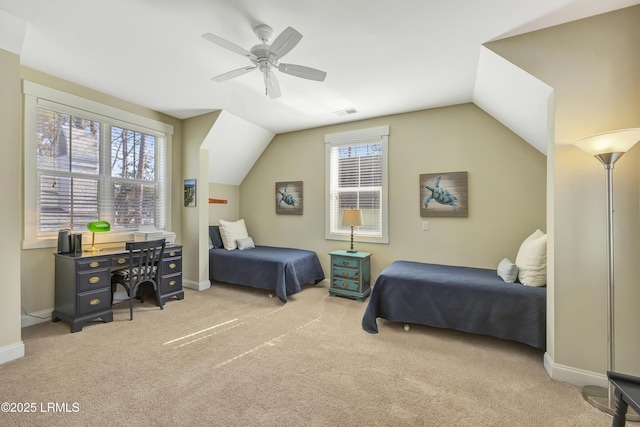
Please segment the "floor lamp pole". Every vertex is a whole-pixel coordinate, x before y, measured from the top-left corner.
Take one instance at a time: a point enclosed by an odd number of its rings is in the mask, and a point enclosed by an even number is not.
[[[605,167],[606,202],[607,214],[607,343],[608,347],[607,360],[607,371],[615,371],[615,344],[614,281],[614,240],[613,197],[613,171],[615,162],[625,153],[622,152],[615,152],[611,153],[599,154],[595,156]],[[615,409],[615,397],[613,385],[609,381],[608,388],[596,386],[585,386],[582,390],[583,397],[591,404],[597,408],[609,414],[613,414]],[[630,409],[627,414],[627,419],[631,421],[639,421],[640,417]]]

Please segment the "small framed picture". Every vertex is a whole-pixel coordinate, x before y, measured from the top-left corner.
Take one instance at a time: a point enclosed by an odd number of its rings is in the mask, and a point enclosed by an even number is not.
[[[184,179],[184,207],[196,207],[197,192],[196,183],[196,179]]]
[[[468,217],[468,191],[467,172],[450,172],[448,173],[432,173],[420,175],[420,217]]]
[[[303,181],[289,181],[287,182],[276,182],[275,187],[276,214],[297,215],[303,215]]]

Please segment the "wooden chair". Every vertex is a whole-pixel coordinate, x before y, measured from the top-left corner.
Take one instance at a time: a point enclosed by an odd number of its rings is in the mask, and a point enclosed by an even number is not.
[[[131,321],[133,318],[133,301],[139,292],[139,298],[143,303],[143,285],[151,285],[155,291],[157,304],[162,310],[161,288],[158,279],[161,275],[162,260],[166,244],[164,239],[150,241],[130,242],[126,242],[126,249],[129,253],[129,263],[128,268],[114,271],[111,278],[112,294],[116,291],[117,284],[121,284],[126,290],[129,297],[130,317]]]

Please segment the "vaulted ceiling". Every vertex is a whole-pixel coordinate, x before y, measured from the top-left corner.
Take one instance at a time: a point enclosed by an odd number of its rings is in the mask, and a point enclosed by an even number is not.
[[[469,102],[477,103],[543,152],[545,148],[535,141],[540,132],[509,116],[511,91],[504,87],[504,73],[514,80],[526,79],[481,47],[483,43],[638,4],[638,0],[428,0],[407,0],[396,2],[381,0],[327,0],[315,3],[296,0],[113,0],[101,2],[82,0],[0,0],[0,14],[25,23],[25,37],[13,43],[24,65],[181,119],[216,110],[224,110],[227,124],[236,124],[230,135],[219,130],[212,134],[212,143],[225,145],[233,133],[237,141],[237,123],[249,122],[252,134],[268,140],[273,134],[367,118]],[[202,38],[203,33],[213,33],[247,50],[260,43],[252,28],[265,23],[274,29],[274,38],[290,25],[304,36],[282,61],[323,70],[328,74],[324,82],[308,80],[275,71],[283,95],[276,99],[266,96],[263,76],[258,69],[219,84],[210,78],[231,70],[251,65],[249,59]],[[549,89],[529,80],[531,94]],[[355,114],[336,114],[353,108]],[[0,29],[0,39],[7,36]]]

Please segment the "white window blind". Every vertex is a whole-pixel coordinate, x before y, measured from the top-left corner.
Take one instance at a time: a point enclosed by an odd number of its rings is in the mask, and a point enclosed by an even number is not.
[[[350,235],[350,227],[342,226],[342,213],[349,208],[362,210],[364,225],[355,229],[356,240],[383,243],[388,243],[387,222],[387,160],[388,126],[327,135],[325,139],[327,150],[327,180],[326,184],[327,206],[325,237],[329,239],[348,240]]]
[[[139,118],[142,125],[134,123],[139,117],[104,106],[102,113],[91,111],[91,107],[101,110],[101,105],[50,89],[43,91],[54,98],[59,95],[65,102],[58,102],[32,95],[31,91],[39,92],[39,85],[29,84],[25,96],[25,248],[47,246],[46,242],[56,235],[58,230],[68,228],[75,232],[86,232],[87,222],[102,220],[110,222],[113,241],[118,241],[118,232],[124,233],[121,239],[128,240],[131,233],[143,225],[152,225],[159,229],[166,228],[169,173],[167,154],[170,133],[162,132],[172,127],[143,118]],[[149,124],[157,129],[144,126]],[[74,101],[80,104],[71,106]]]

